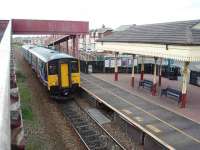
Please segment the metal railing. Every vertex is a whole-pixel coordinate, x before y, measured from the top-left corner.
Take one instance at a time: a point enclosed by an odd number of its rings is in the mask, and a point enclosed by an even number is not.
[[[10,150],[11,144],[11,140],[10,117],[10,59],[11,41],[11,21],[9,21],[9,22],[0,43],[0,150]]]

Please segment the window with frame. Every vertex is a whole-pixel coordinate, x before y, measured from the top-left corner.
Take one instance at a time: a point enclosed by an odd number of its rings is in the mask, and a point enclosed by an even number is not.
[[[70,66],[71,64],[71,72],[74,73],[78,73],[79,71],[78,65],[78,61],[73,60],[75,61],[71,61]]]
[[[53,75],[58,74],[58,70],[57,63],[50,63],[48,69],[48,73],[49,75]]]

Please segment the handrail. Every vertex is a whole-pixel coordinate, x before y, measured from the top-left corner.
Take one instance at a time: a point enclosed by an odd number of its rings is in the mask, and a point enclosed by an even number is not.
[[[0,71],[1,69],[0,76],[0,150],[10,150],[11,144],[11,140],[10,117],[10,60],[11,42],[11,21],[9,21],[6,29],[3,35],[2,39],[0,43]]]

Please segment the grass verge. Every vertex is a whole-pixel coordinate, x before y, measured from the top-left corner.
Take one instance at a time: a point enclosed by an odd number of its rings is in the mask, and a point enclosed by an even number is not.
[[[17,70],[16,73],[17,78],[17,82],[19,89],[21,101],[21,106],[23,119],[26,121],[26,120],[30,121],[34,121],[34,117],[31,106],[30,102],[31,100],[31,93],[26,83],[26,78],[27,78],[21,71]]]

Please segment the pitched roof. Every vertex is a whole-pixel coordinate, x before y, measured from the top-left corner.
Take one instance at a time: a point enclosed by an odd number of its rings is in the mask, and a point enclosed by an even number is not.
[[[98,31],[96,32],[101,33],[105,33],[107,31],[112,31],[112,29],[110,28],[101,28],[96,30]]]
[[[1,31],[0,32],[0,43],[3,36],[3,33],[5,32]]]
[[[132,27],[136,25],[134,24],[130,24],[132,25],[122,25],[116,28],[115,31],[123,31],[127,30]]]
[[[96,41],[103,42],[129,42],[148,43],[169,44],[173,44],[200,45],[200,20],[191,20],[189,21],[182,21],[163,23],[152,24],[142,25],[137,25],[127,29],[128,30],[122,31],[118,31],[114,32],[110,35],[104,37]]]
[[[93,29],[89,31],[92,32],[105,33],[107,31],[112,31],[112,29],[110,28],[108,28],[104,27],[106,28]]]

